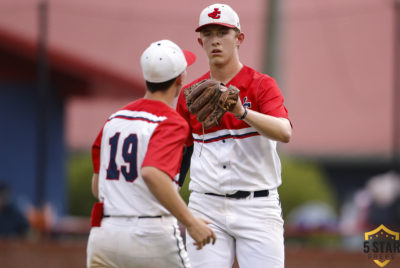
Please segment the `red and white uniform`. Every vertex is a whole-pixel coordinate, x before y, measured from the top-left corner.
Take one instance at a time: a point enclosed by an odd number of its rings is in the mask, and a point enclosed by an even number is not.
[[[187,248],[193,267],[231,267],[234,255],[236,251],[240,267],[283,267],[284,260],[283,227],[279,197],[277,189],[281,183],[281,163],[276,150],[277,142],[259,134],[256,129],[228,112],[223,117],[220,125],[203,131],[202,125],[197,121],[196,116],[189,113],[182,93],[178,101],[177,111],[184,117],[189,124],[192,135],[187,142],[187,146],[194,145],[190,169],[191,181],[188,188],[192,191],[189,202],[189,207],[196,216],[205,217],[211,221],[213,229],[217,236],[217,243],[212,247],[206,247],[200,251],[196,251],[192,245],[192,239],[188,237]],[[284,99],[274,79],[247,66],[243,66],[239,73],[226,85],[236,86],[240,91],[239,96],[243,105],[250,109],[270,116],[288,118],[288,113],[284,105]],[[259,191],[269,189],[269,197],[263,197],[240,199],[233,199],[207,195],[203,193],[212,193],[221,195],[234,193],[238,191]],[[209,72],[187,86],[211,77]]]
[[[221,125],[205,130],[205,136],[201,124],[197,121],[196,116],[189,113],[182,93],[178,102],[177,111],[185,118],[191,127],[192,137],[187,143],[188,147],[194,143],[194,148],[190,170],[191,177],[190,190],[202,193],[210,192],[220,194],[229,194],[239,190],[252,191],[277,188],[281,183],[281,165],[276,149],[277,142],[260,135],[254,127],[249,126],[246,122],[236,119],[232,113],[226,113],[221,120]],[[288,113],[283,104],[284,100],[274,79],[245,66],[241,70],[226,86],[235,85],[240,91],[240,97],[243,105],[258,112],[276,117],[288,118]],[[208,73],[193,82],[188,86],[202,80],[210,78],[210,74]]]
[[[88,251],[88,258],[97,259],[112,267],[142,267],[141,265],[157,266],[161,267],[166,262],[173,267],[188,267],[187,253],[184,251],[176,220],[159,202],[149,190],[141,175],[140,169],[145,166],[150,166],[160,169],[171,177],[171,183],[175,185],[179,172],[183,147],[188,135],[188,125],[177,112],[162,102],[146,99],[140,99],[129,104],[110,116],[94,143],[92,149],[92,158],[95,173],[99,173],[99,198],[104,204],[104,217],[100,227],[92,228],[89,240]]]
[[[94,172],[99,173],[99,199],[104,202],[104,214],[112,216],[143,216],[166,215],[170,212],[161,205],[147,187],[140,174],[141,166],[153,166],[167,173],[172,179],[176,179],[179,171],[182,154],[183,144],[188,134],[188,126],[175,111],[164,103],[145,99],[141,99],[127,105],[110,117],[94,143],[92,152],[93,158]],[[106,177],[115,162],[119,176],[112,178]],[[116,135],[120,136],[118,141]]]

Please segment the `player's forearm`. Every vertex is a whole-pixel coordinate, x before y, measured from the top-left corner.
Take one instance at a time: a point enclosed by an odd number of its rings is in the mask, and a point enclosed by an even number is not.
[[[271,139],[286,143],[290,141],[292,130],[289,120],[285,118],[279,118],[267,115],[249,109],[244,121],[255,128],[260,134],[265,136]]]
[[[186,226],[190,226],[195,219],[180,196],[176,190],[173,186],[170,178],[167,174],[160,170],[154,167],[143,167],[141,170],[143,179],[151,192],[164,207],[172,213],[180,222]]]

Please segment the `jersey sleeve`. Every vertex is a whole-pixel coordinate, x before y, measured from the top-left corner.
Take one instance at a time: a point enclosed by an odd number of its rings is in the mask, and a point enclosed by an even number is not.
[[[284,105],[284,99],[278,86],[275,80],[269,77],[265,77],[261,82],[257,90],[257,102],[261,113],[269,115],[276,117],[281,117],[289,119],[288,115],[288,111]]]
[[[168,118],[159,125],[155,130],[149,142],[148,149],[142,164],[142,167],[149,166],[155,167],[165,172],[173,179],[179,173],[182,157],[183,147],[189,133],[188,125],[185,121],[177,119],[172,119]]]
[[[103,131],[103,128],[99,133],[92,146],[92,156],[93,172],[95,173],[99,173],[100,163],[100,157],[101,143]]]
[[[190,123],[190,114],[187,107],[185,98],[183,92],[183,88],[179,96],[176,111],[185,119],[189,126],[189,130],[191,128]],[[185,142],[185,145],[188,146],[188,147],[193,145],[193,139],[192,135],[188,135],[188,136]],[[192,133],[191,130],[190,133]]]

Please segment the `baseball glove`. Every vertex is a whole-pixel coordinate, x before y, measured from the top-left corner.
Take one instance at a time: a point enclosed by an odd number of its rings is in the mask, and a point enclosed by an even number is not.
[[[227,87],[222,83],[216,80],[210,79],[205,79],[185,89],[184,94],[189,112],[197,116],[198,121],[202,123],[205,129],[219,125],[222,117],[228,111],[232,111],[238,101],[239,91],[236,87],[232,86]]]

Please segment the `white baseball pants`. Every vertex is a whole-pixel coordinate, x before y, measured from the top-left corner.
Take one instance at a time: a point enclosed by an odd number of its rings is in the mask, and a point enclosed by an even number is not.
[[[215,245],[208,244],[199,251],[193,245],[193,239],[186,233],[186,245],[191,263],[192,267],[197,268],[231,268],[236,254],[240,268],[280,268],[284,267],[284,235],[282,213],[279,197],[277,190],[271,190],[268,197],[250,197],[243,199],[234,199],[192,192],[189,201],[189,207],[195,216],[202,217],[211,221],[210,225],[216,234],[217,240]]]
[[[182,267],[186,268],[190,267],[188,257],[184,247],[176,219],[171,216],[159,218],[113,217],[103,218],[101,226],[92,228],[90,232],[87,248],[87,267],[99,267],[128,268],[132,267],[139,268],[143,267],[168,268]]]

